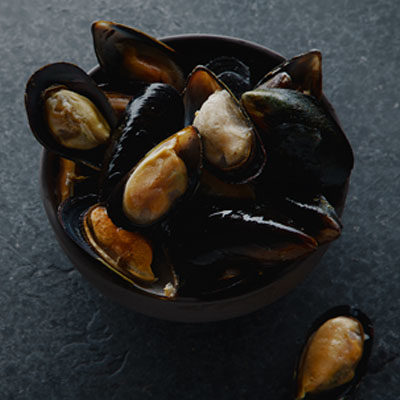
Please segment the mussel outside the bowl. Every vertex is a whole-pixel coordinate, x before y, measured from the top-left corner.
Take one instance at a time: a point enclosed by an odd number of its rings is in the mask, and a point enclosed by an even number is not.
[[[34,73],[27,83],[25,95],[25,105],[31,130],[35,137],[45,148],[73,161],[85,164],[97,170],[101,168],[105,150],[110,139],[112,131],[116,125],[117,119],[113,110],[106,97],[89,75],[74,64],[60,62],[47,65]]]
[[[373,327],[369,318],[360,310],[344,304],[327,311],[314,322],[308,334],[295,369],[295,400],[343,400],[352,398],[362,378],[366,371],[373,344]]]

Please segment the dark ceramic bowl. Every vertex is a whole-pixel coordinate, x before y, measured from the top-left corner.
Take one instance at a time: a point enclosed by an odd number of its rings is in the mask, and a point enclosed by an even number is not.
[[[295,288],[315,267],[327,249],[327,245],[322,246],[314,253],[303,261],[292,265],[283,275],[270,282],[260,282],[246,292],[215,300],[206,301],[193,298],[177,298],[173,300],[162,299],[145,293],[133,287],[128,287],[124,281],[110,276],[111,272],[105,269],[100,263],[89,256],[68,237],[59,223],[57,216],[57,205],[55,195],[56,180],[59,157],[45,150],[42,157],[41,166],[41,183],[43,203],[51,225],[62,248],[81,274],[86,278],[106,296],[134,310],[156,318],[188,322],[198,322],[228,319],[249,313],[273,302]],[[171,36],[161,39],[166,43],[188,58],[190,68],[196,65],[205,63],[211,59],[221,55],[234,56],[245,61],[250,67],[255,84],[265,73],[284,60],[282,56],[257,44],[234,38],[209,35],[193,35]],[[90,72],[96,81],[101,81],[103,72],[97,67]],[[339,195],[340,200],[336,206],[340,213],[344,203],[346,188]],[[324,97],[325,105],[333,115],[337,119],[331,106]]]

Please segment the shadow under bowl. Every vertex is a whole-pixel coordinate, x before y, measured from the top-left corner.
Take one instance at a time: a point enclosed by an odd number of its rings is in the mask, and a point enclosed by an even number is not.
[[[181,297],[169,300],[150,295],[126,284],[122,279],[114,277],[102,264],[91,257],[72,241],[63,229],[57,217],[56,182],[59,157],[45,149],[42,154],[40,179],[43,204],[49,220],[59,243],[68,257],[82,275],[107,297],[135,311],[157,318],[185,322],[202,322],[229,319],[250,313],[279,299],[297,286],[314,269],[329,246],[325,244],[303,261],[295,263],[281,276],[270,282],[262,282],[247,292],[215,300],[203,300]],[[211,35],[188,34],[168,37],[161,39],[186,58],[188,66],[187,74],[196,65],[206,63],[210,60],[219,56],[233,56],[243,61],[250,67],[254,84],[270,70],[284,60],[282,56],[257,44],[235,38]],[[337,198],[342,198],[335,206],[341,213],[348,188],[344,188]],[[102,81],[102,72],[97,66],[90,73],[97,82]],[[337,121],[337,118],[332,107],[324,96],[323,103]]]

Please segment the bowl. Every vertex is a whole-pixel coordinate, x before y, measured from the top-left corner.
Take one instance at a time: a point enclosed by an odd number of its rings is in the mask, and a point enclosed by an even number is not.
[[[245,292],[226,297],[209,300],[181,297],[167,300],[142,292],[134,287],[128,287],[124,281],[115,277],[98,262],[86,253],[67,236],[58,219],[55,191],[59,157],[45,149],[42,154],[40,179],[43,204],[53,230],[62,249],[80,273],[105,296],[135,311],[157,318],[185,322],[202,322],[229,319],[250,313],[275,301],[295,288],[314,269],[330,245],[321,245],[315,252],[303,261],[295,263],[273,281],[264,281]],[[243,40],[230,37],[211,35],[188,34],[168,37],[160,39],[190,60],[189,65],[196,66],[220,55],[233,56],[246,61],[256,82],[270,70],[284,60],[282,56],[262,46]],[[340,215],[343,208],[348,185],[340,191],[336,208]],[[102,81],[102,70],[97,66],[89,72],[95,80]],[[325,97],[322,98],[324,105],[338,122],[333,109]]]

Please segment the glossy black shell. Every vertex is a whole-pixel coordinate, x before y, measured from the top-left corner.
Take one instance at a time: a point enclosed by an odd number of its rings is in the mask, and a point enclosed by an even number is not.
[[[183,126],[183,119],[184,109],[181,97],[177,91],[170,85],[159,83],[154,83],[142,88],[131,101],[126,108],[125,113],[112,135],[111,144],[107,150],[102,181],[102,199],[107,199],[113,189],[119,182],[151,148],[169,136],[180,130]]]
[[[229,88],[236,98],[240,98],[241,94],[251,89],[251,76],[249,67],[245,63],[234,57],[222,56],[214,59],[207,63],[206,67],[210,70]]]

